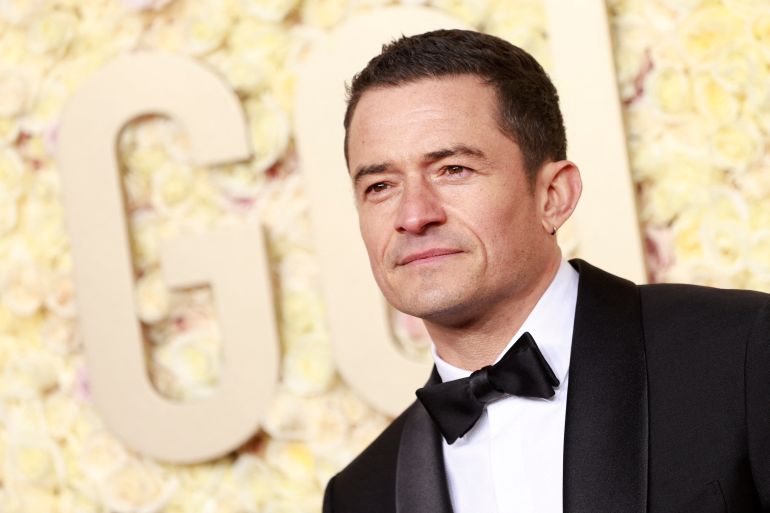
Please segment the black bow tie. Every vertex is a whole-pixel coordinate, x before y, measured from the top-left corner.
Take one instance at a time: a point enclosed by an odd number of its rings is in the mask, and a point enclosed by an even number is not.
[[[474,371],[469,377],[427,386],[416,391],[417,396],[449,444],[466,434],[478,420],[487,404],[506,395],[515,395],[525,397],[550,398],[554,395],[554,387],[559,386],[559,381],[541,353],[532,336],[528,332],[523,334],[496,364]]]

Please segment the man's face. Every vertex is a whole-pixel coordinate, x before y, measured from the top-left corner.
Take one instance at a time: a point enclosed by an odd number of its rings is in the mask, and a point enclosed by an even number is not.
[[[460,325],[488,315],[505,314],[505,308],[525,296],[544,268],[546,257],[554,244],[542,226],[536,185],[534,194],[529,188],[520,149],[497,125],[497,99],[494,89],[471,74],[435,79],[427,79],[401,86],[376,88],[362,94],[349,127],[349,166],[359,214],[360,227],[375,278],[386,298],[397,309],[433,322]]]

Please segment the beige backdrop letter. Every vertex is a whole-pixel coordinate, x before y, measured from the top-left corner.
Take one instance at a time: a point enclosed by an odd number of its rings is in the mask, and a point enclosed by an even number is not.
[[[186,58],[139,53],[121,57],[98,72],[71,99],[61,123],[58,159],[63,178],[63,192],[72,249],[78,306],[94,402],[108,426],[133,449],[166,461],[187,462],[206,460],[227,453],[254,434],[273,395],[278,372],[278,343],[262,232],[254,229],[225,229],[201,237],[167,242],[161,262],[169,287],[208,283],[214,291],[223,338],[223,362],[219,386],[210,398],[178,404],[160,397],[148,379],[142,339],[133,298],[134,283],[124,204],[116,155],[116,140],[124,125],[138,116],[150,113],[165,114],[179,122],[188,133],[195,162],[208,164],[247,159],[250,153],[242,110],[235,95],[212,73]]]
[[[295,132],[302,169],[308,188],[316,246],[321,263],[322,278],[337,368],[344,380],[371,405],[388,414],[395,415],[414,400],[414,392],[428,377],[431,365],[410,360],[398,351],[389,325],[386,304],[372,277],[365,248],[360,236],[350,181],[343,155],[344,86],[373,56],[378,54],[383,44],[399,37],[441,28],[464,28],[458,21],[435,10],[411,7],[380,8],[354,18],[331,33],[328,39],[314,48],[301,69],[296,90]]]

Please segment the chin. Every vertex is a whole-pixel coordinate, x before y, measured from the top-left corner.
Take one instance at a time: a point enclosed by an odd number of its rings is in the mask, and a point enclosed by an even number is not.
[[[465,319],[472,315],[471,308],[469,308],[469,301],[464,301],[456,294],[451,294],[444,292],[433,291],[418,293],[408,301],[401,301],[396,304],[391,302],[397,310],[412,316],[420,318],[426,321],[444,324],[447,323],[451,324],[460,323]]]

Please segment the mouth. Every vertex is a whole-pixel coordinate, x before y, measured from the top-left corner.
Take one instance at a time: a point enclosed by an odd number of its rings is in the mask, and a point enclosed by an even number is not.
[[[461,253],[462,251],[457,249],[439,248],[433,248],[431,249],[410,254],[398,261],[397,265],[402,266],[410,264],[418,264],[434,262],[447,256]]]

